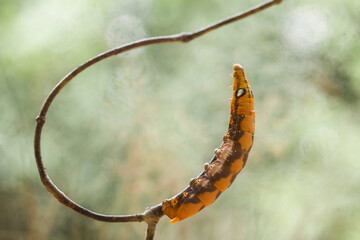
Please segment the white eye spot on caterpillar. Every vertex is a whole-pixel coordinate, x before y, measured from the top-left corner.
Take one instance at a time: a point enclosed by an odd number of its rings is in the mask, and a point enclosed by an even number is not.
[[[238,89],[236,93],[236,97],[238,98],[244,96],[246,92],[246,90],[244,89]]]

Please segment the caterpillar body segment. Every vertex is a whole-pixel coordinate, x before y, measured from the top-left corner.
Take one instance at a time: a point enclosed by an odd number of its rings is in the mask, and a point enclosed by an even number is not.
[[[215,154],[211,161],[204,166],[204,170],[196,179],[192,179],[187,187],[181,192],[170,199],[163,201],[162,206],[163,213],[171,219],[171,224],[187,218],[195,214],[207,206],[213,203],[232,183],[247,161],[248,155],[253,143],[255,128],[255,121],[254,98],[251,88],[247,80],[243,67],[239,64],[234,65],[233,80],[233,96],[231,102],[231,111],[228,131],[224,137],[221,147],[215,150]]]

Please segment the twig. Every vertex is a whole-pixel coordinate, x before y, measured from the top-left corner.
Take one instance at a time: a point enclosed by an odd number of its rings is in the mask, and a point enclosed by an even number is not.
[[[46,188],[56,199],[67,207],[85,216],[99,221],[108,222],[145,222],[148,224],[147,235],[146,239],[149,240],[153,239],[155,233],[156,225],[159,220],[163,215],[161,204],[155,206],[147,209],[144,213],[131,215],[104,215],[89,210],[85,208],[73,201],[62,192],[50,179],[44,167],[41,154],[41,133],[46,120],[46,115],[49,108],[54,99],[64,86],[80,73],[92,65],[109,57],[137,48],[149,45],[163,43],[181,42],[186,43],[207,33],[228,24],[239,20],[254,14],[271,6],[282,2],[282,0],[273,0],[254,7],[246,11],[204,27],[192,33],[183,33],[165,36],[147,38],[129,43],[100,54],[79,66],[72,71],[61,80],[58,83],[52,90],[44,102],[40,112],[36,119],[36,126],[34,140],[35,157],[40,177],[43,184]]]

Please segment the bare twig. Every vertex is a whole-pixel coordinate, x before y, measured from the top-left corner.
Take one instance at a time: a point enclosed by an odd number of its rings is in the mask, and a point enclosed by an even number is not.
[[[106,52],[102,53],[79,66],[72,71],[61,80],[58,83],[52,90],[44,102],[40,112],[36,119],[36,126],[34,140],[35,157],[40,177],[43,184],[46,188],[56,199],[67,207],[83,215],[100,221],[109,222],[145,222],[148,224],[147,235],[146,239],[149,240],[153,239],[155,233],[156,225],[159,220],[163,215],[161,204],[155,206],[147,209],[144,213],[131,215],[104,215],[89,210],[85,208],[73,201],[62,192],[51,180],[45,170],[42,159],[40,146],[42,129],[46,120],[46,115],[49,108],[54,99],[64,86],[80,73],[92,65],[109,57],[137,48],[149,45],[163,43],[182,42],[186,43],[207,33],[228,24],[239,20],[254,14],[271,6],[282,2],[282,0],[272,0],[254,7],[246,11],[204,27],[192,33],[183,33],[165,36],[153,37],[143,39],[126,44],[117,48],[112,49]]]

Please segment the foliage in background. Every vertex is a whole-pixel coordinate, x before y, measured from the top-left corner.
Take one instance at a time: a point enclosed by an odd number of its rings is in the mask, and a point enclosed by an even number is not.
[[[358,21],[359,1],[305,1],[293,0],[209,34],[188,44],[167,44],[148,47],[104,61],[78,76],[56,99],[49,113],[42,141],[45,166],[56,184],[74,200],[95,211],[110,214],[138,213],[184,189],[191,177],[197,176],[220,143],[228,125],[230,91],[232,64],[237,63],[244,65],[255,95],[257,116],[255,142],[246,167],[229,190],[209,208],[181,223],[170,225],[165,217],[159,224],[156,239],[356,239],[360,236],[360,148],[360,57]],[[129,223],[115,224],[97,222],[79,215],[59,204],[42,186],[38,176],[33,153],[34,120],[45,97],[58,80],[76,66],[102,51],[140,38],[189,31],[254,5],[257,1],[240,2],[231,0],[225,4],[219,1],[150,0],[96,1],[92,0],[70,1],[16,1],[5,0],[0,3],[0,133],[0,239],[143,239],[146,224]]]

